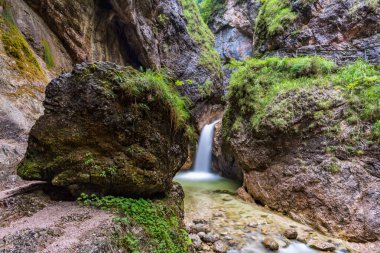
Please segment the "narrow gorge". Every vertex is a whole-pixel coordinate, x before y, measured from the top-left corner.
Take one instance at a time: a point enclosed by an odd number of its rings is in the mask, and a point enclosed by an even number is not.
[[[376,0],[104,0],[0,0],[0,253],[70,253],[74,252],[193,253],[312,253],[323,252],[346,253],[380,253],[380,2]]]

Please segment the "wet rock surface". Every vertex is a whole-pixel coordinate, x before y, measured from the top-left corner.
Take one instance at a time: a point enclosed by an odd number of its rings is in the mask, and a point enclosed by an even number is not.
[[[73,73],[64,75],[49,84],[45,102],[45,114],[37,122],[31,132],[27,154],[18,170],[19,174],[25,179],[46,181],[57,187],[66,187],[75,197],[85,191],[107,194],[117,194],[133,196],[145,196],[164,192],[172,187],[172,178],[186,160],[188,139],[185,135],[184,125],[174,126],[172,110],[166,100],[151,91],[145,90],[138,95],[129,95],[128,90],[122,88],[122,84],[115,82],[115,78],[135,78],[138,72],[130,68],[121,68],[116,65],[107,63],[77,65]],[[130,85],[140,85],[136,83],[132,80]]]

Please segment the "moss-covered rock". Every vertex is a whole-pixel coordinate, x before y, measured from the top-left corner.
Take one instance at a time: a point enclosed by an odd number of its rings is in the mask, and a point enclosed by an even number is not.
[[[377,123],[380,119],[379,72],[374,66],[359,61],[351,65],[339,68],[330,62],[316,57],[251,59],[237,67],[237,71],[233,73],[227,97],[229,105],[223,120],[223,140],[220,145],[219,153],[224,155],[218,165],[228,165],[220,170],[230,176],[240,171],[229,172],[230,168],[243,171],[244,186],[254,199],[274,209],[288,213],[295,218],[308,222],[323,232],[353,241],[362,242],[379,240],[380,228],[377,217],[380,210],[380,170],[379,139],[377,133]]]
[[[53,186],[68,187],[74,195],[84,191],[91,191],[103,194],[117,194],[133,196],[144,196],[168,190],[172,184],[172,178],[186,160],[188,139],[186,132],[186,124],[189,116],[186,103],[174,90],[165,75],[148,71],[144,73],[130,68],[123,68],[107,63],[77,65],[71,74],[66,74],[52,81],[47,88],[45,105],[45,115],[39,119],[30,134],[28,150],[25,158],[18,169],[18,174],[25,179],[49,181]]]

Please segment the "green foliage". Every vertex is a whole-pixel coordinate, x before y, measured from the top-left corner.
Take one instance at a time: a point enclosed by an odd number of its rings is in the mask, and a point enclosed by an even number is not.
[[[5,21],[0,23],[2,32],[1,37],[2,43],[3,41],[5,51],[8,56],[15,60],[16,66],[27,78],[32,79],[36,78],[41,80],[46,81],[46,78],[33,52],[28,43],[15,24],[12,13],[6,1],[1,4],[4,8],[2,19]]]
[[[220,77],[222,76],[222,72],[220,58],[218,54],[214,48],[214,35],[203,20],[201,16],[197,5],[195,0],[182,0],[184,14],[187,20],[187,29],[190,35],[194,41],[196,41],[201,50],[201,54],[200,56],[199,63],[206,68],[212,73],[216,74]]]
[[[351,98],[354,103],[358,104],[360,115],[363,120],[367,120],[373,122],[377,121],[380,117],[380,71],[373,66],[364,62],[360,60],[352,64],[341,68],[341,70],[337,74],[334,80],[336,87],[347,91]]]
[[[336,163],[334,162],[330,164],[328,168],[328,171],[332,173],[338,173],[340,170],[340,166]]]
[[[209,23],[209,22],[214,14],[223,9],[225,5],[225,0],[204,0],[199,4],[200,10],[202,17],[206,24]]]
[[[165,206],[160,202],[155,202],[145,199],[137,199],[118,197],[108,196],[100,198],[95,195],[90,195],[82,194],[77,200],[86,205],[90,205],[105,210],[112,210],[120,213],[120,217],[113,220],[126,225],[141,226],[148,237],[148,242],[151,248],[148,252],[161,253],[179,253],[186,252],[190,242],[187,233],[181,228],[181,224],[174,210]],[[125,248],[132,252],[139,252],[148,246],[129,231],[128,231],[125,236],[121,236],[118,240],[118,246]]]
[[[51,69],[55,67],[55,65],[51,49],[49,44],[47,40],[42,40],[42,42],[41,42],[44,49],[44,60],[48,69]]]
[[[201,85],[198,86],[198,91],[201,97],[204,98],[205,98],[211,95],[212,93],[212,88],[213,84],[208,78],[205,83]]]
[[[380,120],[377,120],[374,125],[373,128],[373,133],[376,138],[380,139]]]
[[[262,4],[258,15],[256,19],[255,30],[255,37],[258,41],[257,45],[260,45],[261,41],[264,41],[278,34],[282,34],[285,30],[291,23],[295,21],[298,16],[295,12],[293,12],[290,5],[290,1],[276,0],[261,0]]]
[[[227,110],[227,118],[230,119],[229,125],[234,129],[235,118],[250,118],[251,125],[252,129],[257,129],[261,121],[268,111],[268,107],[276,97],[290,90],[303,89],[317,85],[327,84],[325,78],[335,70],[336,66],[331,62],[319,57],[301,57],[299,58],[282,58],[251,59],[241,63],[232,62],[232,67],[237,68],[231,77],[231,81],[228,87],[227,99],[232,110]],[[291,111],[288,107],[292,101],[283,100],[281,104],[276,105],[279,111],[283,112],[282,118],[278,118],[272,123],[278,127],[285,128],[287,120],[292,117]],[[228,117],[228,114],[237,114],[238,117]],[[241,125],[240,121],[237,126]]]
[[[190,101],[185,98],[180,96],[174,87],[176,85],[171,82],[166,74],[162,72],[156,72],[149,70],[142,72],[136,71],[128,67],[125,71],[113,71],[109,73],[112,79],[111,81],[120,85],[129,96],[137,96],[145,92],[153,93],[154,97],[160,101],[170,112],[172,123],[176,129],[185,126],[190,116],[188,110],[188,106]]]

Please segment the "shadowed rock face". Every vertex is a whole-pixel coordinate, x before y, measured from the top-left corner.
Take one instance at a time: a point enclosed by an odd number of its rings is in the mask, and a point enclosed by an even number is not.
[[[72,74],[66,74],[48,84],[44,105],[45,113],[36,123],[31,132],[26,157],[18,168],[18,174],[25,179],[42,180],[50,182],[53,186],[69,188],[74,197],[83,191],[134,196],[147,196],[169,190],[172,185],[172,178],[186,160],[188,140],[184,133],[183,126],[174,127],[171,109],[163,97],[159,96],[157,91],[147,89],[137,94],[130,93],[123,85],[144,85],[133,83],[134,77],[140,73],[130,68],[122,68],[112,64],[100,63],[91,65],[77,65]],[[124,81],[132,83],[123,84]],[[116,80],[125,80],[120,82]]]
[[[364,133],[368,130],[368,126],[364,124],[359,126],[351,125],[346,118],[347,113],[350,109],[350,105],[346,102],[339,92],[327,89],[322,90],[316,89],[309,91],[291,91],[280,96],[267,108],[273,108],[285,101],[289,101],[294,114],[290,123],[285,129],[276,128],[271,122],[277,117],[278,109],[282,111],[285,107],[270,110],[258,127],[257,132],[249,128],[249,121],[245,120],[241,128],[233,132],[219,146],[222,151],[216,152],[216,156],[220,158],[220,152],[225,155],[218,162],[222,164],[234,165],[235,171],[228,171],[223,173],[237,174],[239,169],[243,171],[244,186],[254,199],[276,210],[290,214],[293,218],[308,223],[321,231],[356,242],[377,241],[380,237],[380,224],[378,219],[380,212],[380,155],[378,143],[367,144],[366,138],[362,137],[360,148],[362,152],[356,156],[349,148],[352,136],[357,135],[358,128]],[[329,107],[322,119],[313,118],[314,113],[321,110],[317,105],[322,101],[329,101]]]
[[[224,7],[219,10],[213,16],[209,23],[211,29],[215,35],[215,48],[224,60],[232,59],[242,60],[252,55],[253,29],[255,20],[259,10],[259,1],[253,0],[244,1],[230,0],[224,0]]]
[[[203,84],[208,78],[212,81],[218,81],[217,73],[213,73],[199,63],[200,48],[189,35],[186,26],[186,20],[183,14],[181,2],[177,0],[133,1],[112,0],[100,1],[79,1],[74,3],[71,1],[25,0],[45,21],[48,25],[57,35],[76,63],[98,60],[115,62],[119,64],[129,64],[135,67],[141,67],[153,69],[169,68],[179,80],[193,80],[194,84]],[[197,89],[184,88],[182,92],[195,101],[200,98]]]

